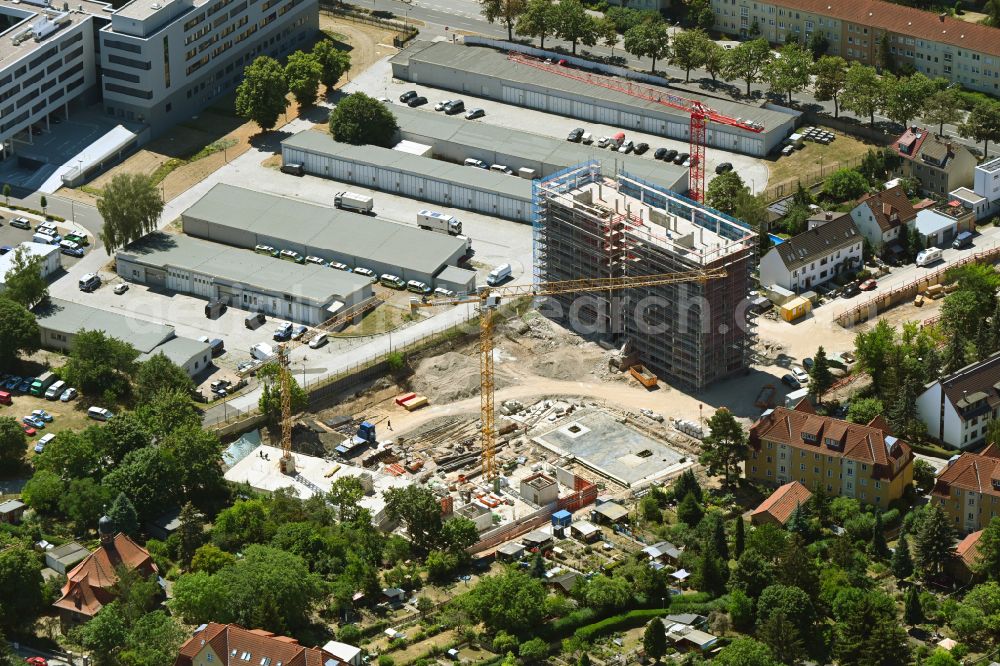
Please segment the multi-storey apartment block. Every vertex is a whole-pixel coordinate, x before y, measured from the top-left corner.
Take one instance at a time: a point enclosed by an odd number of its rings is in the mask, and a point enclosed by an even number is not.
[[[318,29],[318,0],[133,0],[115,11],[110,4],[88,0],[50,3],[44,0],[0,0],[0,144],[6,154],[13,150],[12,139],[20,133],[30,137],[32,126],[46,126],[52,117],[67,117],[74,102],[90,104],[102,101],[108,115],[148,125],[152,137],[198,112],[217,96],[232,89],[239,81],[244,67],[260,54],[281,56],[304,42]]]
[[[1000,448],[991,443],[980,454],[966,453],[950,460],[947,467],[939,473],[936,484],[932,492],[932,501],[937,502],[952,521],[954,527],[960,534],[967,534],[985,528],[993,518],[1000,516]]]
[[[778,45],[794,38],[809,43],[814,34],[822,34],[829,43],[828,53],[870,65],[879,65],[884,36],[891,60],[897,67],[908,65],[930,77],[942,77],[975,90],[997,94],[1000,89],[1000,30],[994,28],[880,0],[773,0],[767,3],[756,0],[711,0],[717,30],[744,37],[755,34],[754,24],[761,36]]]
[[[832,496],[852,497],[863,503],[885,508],[892,501],[900,497],[913,478],[912,460],[914,456],[910,446],[889,434],[882,419],[878,417],[866,426],[816,414],[808,400],[803,400],[792,409],[779,407],[768,411],[750,429],[749,452],[745,465],[745,475],[750,480],[777,485],[798,481],[812,491],[819,489]]]

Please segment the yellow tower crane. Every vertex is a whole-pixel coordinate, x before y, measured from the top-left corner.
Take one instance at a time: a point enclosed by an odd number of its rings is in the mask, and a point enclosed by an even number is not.
[[[481,393],[482,472],[487,481],[497,478],[495,455],[496,443],[494,396],[495,392],[493,347],[494,315],[502,299],[523,296],[550,296],[591,292],[604,292],[690,282],[703,282],[727,276],[724,268],[709,269],[632,277],[619,277],[584,279],[548,282],[530,285],[494,288],[484,287],[475,295],[464,298],[427,300],[414,298],[410,301],[411,311],[415,312],[417,308],[475,303],[479,305],[480,341]]]

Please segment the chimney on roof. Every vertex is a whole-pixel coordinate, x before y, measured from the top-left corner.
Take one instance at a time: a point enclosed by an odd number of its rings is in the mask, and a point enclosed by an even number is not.
[[[887,216],[891,215],[892,209],[892,205],[887,202],[883,202],[882,206],[882,210],[883,214]]]
[[[828,221],[833,219],[833,213],[829,211],[825,212],[825,219],[828,220]]]

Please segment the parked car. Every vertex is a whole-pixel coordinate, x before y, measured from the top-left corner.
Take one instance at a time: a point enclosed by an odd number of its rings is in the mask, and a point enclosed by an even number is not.
[[[481,108],[475,108],[465,113],[465,119],[470,120],[480,118],[485,116],[485,111]]]
[[[435,106],[435,111],[442,111],[447,105],[451,103],[451,100],[440,100]]]
[[[407,103],[412,99],[418,96],[417,92],[413,90],[408,91],[399,96],[399,101],[403,103]]]
[[[464,101],[460,99],[456,99],[449,102],[443,109],[446,115],[454,115],[460,113],[465,110]]]
[[[801,388],[800,382],[796,379],[794,375],[790,374],[786,374],[781,378],[781,382],[785,385],[794,390],[797,390]]]
[[[390,274],[382,274],[379,281],[382,285],[393,289],[402,290],[406,288],[406,282],[400,277]]]
[[[125,293],[130,289],[130,285],[124,282],[115,286],[113,292],[117,295],[121,295]]]
[[[60,396],[60,402],[69,402],[74,399],[78,396],[78,391],[74,388],[71,387],[66,389]]]
[[[278,327],[273,334],[273,340],[278,341],[286,341],[291,338],[293,326],[291,323],[287,322],[278,326]]]
[[[807,383],[809,380],[809,374],[802,368],[798,366],[793,366],[791,369],[793,374],[797,381],[803,384]]]
[[[681,165],[691,156],[687,153],[680,153],[673,159],[673,163],[677,165]]]
[[[68,240],[74,242],[83,247],[89,246],[89,240],[86,236],[70,233],[65,236],[65,240]]]
[[[300,324],[293,327],[292,334],[292,339],[296,340],[300,339],[307,331],[309,329],[305,326]]]
[[[474,158],[468,158],[464,160],[464,166],[468,166],[475,167],[483,169],[487,169],[490,167],[484,161]]]
[[[648,143],[641,142],[635,145],[634,150],[635,154],[641,155],[648,151],[649,147]]]
[[[653,155],[654,159],[661,160],[663,159],[667,152],[666,148],[661,147],[655,150]]]
[[[39,439],[39,440],[34,447],[34,453],[39,454],[43,452],[46,445],[52,441],[55,438],[55,434],[49,433]]]
[[[876,289],[878,285],[876,279],[868,279],[861,283],[858,288],[862,291],[868,291]]]
[[[29,437],[34,437],[37,433],[36,429],[26,424],[22,424],[22,429],[25,434]]]
[[[326,262],[322,258],[312,255],[307,255],[305,258],[305,262],[311,264],[322,266],[326,266]]]
[[[10,226],[21,229],[26,230],[31,230],[31,224],[29,220],[23,217],[19,217],[14,219],[10,221]]]
[[[78,258],[82,258],[86,252],[81,247],[77,247],[61,246],[60,249],[61,254]]]
[[[596,145],[600,148],[605,148],[611,143],[611,139],[607,136],[603,136],[598,139]]]
[[[29,415],[22,418],[23,423],[37,429],[45,429],[45,423],[42,419],[34,417]]]
[[[364,267],[354,267],[353,273],[367,277],[371,280],[372,283],[378,283],[378,277],[376,273],[372,270]]]
[[[811,357],[807,357],[802,360],[802,364],[807,371],[811,371],[814,365],[814,361]]]
[[[305,264],[305,258],[297,252],[292,250],[281,250],[279,254],[279,258],[283,260],[292,261],[299,264]]]
[[[434,295],[446,298],[455,298],[456,294],[453,290],[447,289],[442,287],[434,288]]]
[[[733,170],[733,166],[730,162],[725,162],[718,165],[715,170],[716,174],[722,174]]]
[[[44,409],[37,409],[32,412],[32,417],[38,418],[47,423],[52,422],[55,418]]]
[[[634,148],[634,144],[632,140],[626,140],[617,148],[617,152],[624,153],[626,154],[632,152]]]
[[[352,272],[351,268],[345,264],[340,262],[331,262],[328,267],[347,272]]]
[[[21,383],[22,377],[15,375],[10,375],[4,385],[4,388],[8,390],[13,390]]]
[[[427,98],[423,96],[419,96],[412,98],[407,102],[406,102],[409,107],[414,108],[427,104],[428,102]]]
[[[316,349],[321,347],[328,342],[328,334],[321,332],[319,332],[309,341],[308,346],[312,349]]]
[[[674,149],[669,149],[663,157],[664,162],[673,162],[678,155],[678,151]]]
[[[5,254],[14,250],[15,249],[11,246],[5,245],[4,246],[0,246],[0,256],[4,255]]]
[[[846,285],[842,291],[841,296],[844,298],[849,298],[854,296],[859,293],[859,288],[857,282],[851,282]]]
[[[262,244],[257,244],[254,249],[255,253],[271,256],[275,258],[279,256],[279,251],[275,248],[271,246]]]
[[[17,390],[18,392],[28,394],[30,391],[31,386],[35,379],[34,376],[30,378],[26,378],[18,385]]]
[[[570,131],[567,137],[567,141],[574,142],[580,142],[585,130],[578,127]]]
[[[417,280],[409,280],[406,285],[407,290],[414,293],[425,294],[430,294],[432,291],[431,287],[425,283]]]

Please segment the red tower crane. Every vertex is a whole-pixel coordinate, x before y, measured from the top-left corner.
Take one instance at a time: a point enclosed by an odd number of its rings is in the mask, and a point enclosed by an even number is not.
[[[508,56],[509,60],[558,75],[619,92],[638,98],[687,112],[690,118],[689,145],[690,155],[689,198],[703,203],[705,187],[705,149],[707,122],[711,122],[734,127],[757,133],[764,131],[763,125],[745,119],[728,117],[712,109],[701,102],[667,92],[658,87],[598,74],[566,66],[563,61],[555,63],[511,51]]]

